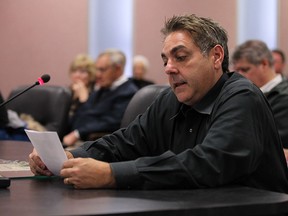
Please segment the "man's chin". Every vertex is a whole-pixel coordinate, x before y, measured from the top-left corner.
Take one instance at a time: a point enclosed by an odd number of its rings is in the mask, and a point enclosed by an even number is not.
[[[183,93],[177,93],[179,94],[175,93],[178,101],[181,103],[185,103],[187,99],[188,98],[184,97]]]

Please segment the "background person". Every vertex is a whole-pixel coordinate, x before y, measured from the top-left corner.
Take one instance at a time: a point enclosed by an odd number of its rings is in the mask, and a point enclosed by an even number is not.
[[[270,104],[273,111],[276,123],[281,139],[284,149],[287,162],[288,160],[288,83],[286,79],[284,79],[281,73],[276,73],[274,66],[274,62],[272,54],[265,42],[258,40],[248,40],[236,48],[232,56],[232,61],[234,65],[235,70],[245,77],[249,79],[256,85],[257,85],[266,96]]]
[[[135,55],[133,59],[133,77],[129,79],[133,80],[132,81],[139,89],[144,87],[145,86],[150,85],[155,83],[151,81],[146,79],[145,76],[146,75],[149,68],[149,62],[147,58],[145,56],[141,55]]]
[[[18,113],[12,110],[6,108],[6,106],[5,105],[0,108],[0,140],[12,140],[25,141],[29,141],[29,139],[24,130],[25,129],[27,129],[39,131],[45,131],[46,129],[45,127],[38,122],[34,120],[34,118],[30,115],[23,113],[19,116]],[[0,91],[0,104],[4,103],[4,99]]]
[[[98,55],[95,65],[97,74],[96,78],[97,80],[97,89],[93,91],[86,102],[81,104],[76,111],[70,122],[71,132],[64,137],[63,141],[65,146],[72,146],[79,140],[87,140],[91,134],[98,132],[112,132],[120,128],[120,124],[127,105],[137,90],[137,87],[124,75],[124,71],[126,60],[124,53],[119,50],[109,49]]]
[[[95,87],[96,77],[96,72],[95,63],[94,61],[89,55],[85,54],[80,54],[75,57],[75,59],[71,62],[69,70],[69,76],[71,83],[69,87],[72,93],[72,101],[71,106],[69,112],[69,118],[73,118],[72,117],[79,106],[81,104],[87,101],[89,96]]]

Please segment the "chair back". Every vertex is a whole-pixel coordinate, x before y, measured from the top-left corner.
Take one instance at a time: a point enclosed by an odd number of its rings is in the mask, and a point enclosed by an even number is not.
[[[10,109],[17,112],[19,115],[23,113],[31,115],[34,119],[44,126],[48,130],[57,132],[61,141],[66,131],[67,127],[68,113],[70,108],[71,102],[71,93],[69,89],[65,87],[59,86],[52,86],[47,85],[43,86],[36,86],[21,95],[10,102],[6,105],[7,109]],[[8,98],[10,98],[27,88],[29,86],[21,86],[12,90]]]
[[[146,110],[152,103],[161,92],[169,87],[168,85],[153,84],[144,87],[138,90],[132,98],[129,103],[124,113],[124,115],[121,122],[121,127],[125,127],[137,117],[137,115],[144,113]]]

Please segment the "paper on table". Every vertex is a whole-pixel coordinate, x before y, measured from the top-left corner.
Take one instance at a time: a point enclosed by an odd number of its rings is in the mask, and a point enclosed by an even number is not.
[[[42,160],[50,171],[55,175],[60,175],[60,171],[64,162],[68,160],[67,155],[66,155],[57,133],[52,131],[48,131],[42,132],[24,129],[31,142],[34,147]]]

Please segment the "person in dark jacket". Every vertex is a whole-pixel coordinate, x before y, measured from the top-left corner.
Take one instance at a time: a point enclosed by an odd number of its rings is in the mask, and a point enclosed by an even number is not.
[[[271,52],[265,42],[258,40],[248,40],[242,44],[237,47],[234,52],[232,58],[233,63],[236,71],[252,81],[256,85],[259,87],[266,96],[272,108],[274,115],[279,134],[281,139],[287,162],[288,160],[288,83],[287,79],[284,79],[282,75],[276,72],[274,68],[274,63],[273,56]]]
[[[64,145],[68,146],[72,146],[79,140],[83,140],[88,139],[88,136],[97,132],[112,132],[120,128],[121,121],[127,106],[129,102],[138,89],[124,74],[124,70],[126,62],[126,58],[123,52],[119,50],[109,49],[101,53],[96,60],[96,88],[89,96],[86,102],[79,104],[77,109],[74,114],[69,123],[70,129],[71,132],[64,136],[63,141]]]
[[[168,77],[171,88],[163,91],[145,112],[134,120],[128,126],[95,141],[87,142],[80,147],[66,153],[69,159],[64,163],[60,174],[64,179],[64,184],[72,184],[76,188],[103,188],[146,189],[190,189],[220,187],[231,185],[241,185],[273,191],[288,193],[288,172],[283,151],[271,108],[263,93],[250,81],[237,73],[228,73],[229,57],[226,32],[221,26],[210,19],[199,17],[195,15],[175,16],[167,20],[162,31],[164,38],[163,48],[161,54],[165,72]],[[52,175],[38,155],[35,149],[29,156],[31,171],[36,174]]]
[[[135,55],[133,59],[133,76],[129,79],[140,89],[148,85],[150,85],[154,84],[154,82],[145,78],[146,73],[147,74],[149,67],[149,62],[147,58],[145,56],[141,55]]]
[[[1,106],[3,107],[0,107],[0,139],[6,137],[6,126],[7,126],[9,122],[7,110],[5,106]],[[0,91],[0,103],[1,105],[4,101],[3,97]]]

